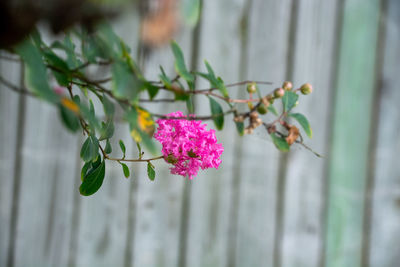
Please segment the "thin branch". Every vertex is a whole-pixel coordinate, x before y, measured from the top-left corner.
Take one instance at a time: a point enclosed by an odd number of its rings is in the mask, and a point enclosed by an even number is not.
[[[324,156],[318,153],[311,148],[307,145],[302,142],[303,141],[296,140],[295,142],[301,145],[306,149],[313,153],[316,156],[322,158],[324,158]]]
[[[18,87],[12,84],[6,80],[1,76],[0,77],[0,83],[1,83],[6,86],[6,88],[10,89],[15,92],[18,93],[28,95],[34,97],[36,97],[36,95],[25,89],[21,88]]]
[[[139,99],[139,102],[148,103],[152,103],[165,102],[169,102],[173,103],[177,101],[174,99]]]
[[[175,117],[167,116],[165,115],[152,113],[151,115],[162,119],[175,119],[180,120],[178,119],[193,120],[210,120],[218,117],[227,115],[235,112],[236,110],[234,109],[232,109],[222,113],[205,116],[191,116]]]
[[[233,87],[243,85],[250,83],[254,83],[252,82],[259,84],[271,85],[273,84],[272,82],[262,81],[258,81],[244,80],[246,81],[235,82],[237,83],[226,84],[225,87]],[[199,89],[195,91],[201,92],[217,90],[219,88],[210,88],[208,89]]]
[[[120,162],[149,162],[155,160],[163,159],[164,157],[165,156],[160,156],[152,158],[144,159],[133,159],[117,158],[112,158],[105,154],[106,156],[104,157],[105,159]]]

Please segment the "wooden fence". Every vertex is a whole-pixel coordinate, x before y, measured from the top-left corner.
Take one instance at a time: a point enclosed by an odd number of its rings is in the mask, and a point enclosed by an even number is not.
[[[199,28],[183,28],[177,39],[193,69],[204,69],[202,59],[208,59],[217,73],[228,83],[246,79],[273,81],[275,87],[285,80],[292,80],[297,86],[304,82],[311,82],[315,89],[312,95],[302,98],[298,109],[308,116],[314,131],[314,138],[306,142],[326,157],[322,159],[299,147],[286,155],[278,152],[263,131],[244,137],[238,137],[231,122],[217,135],[225,147],[221,169],[204,172],[191,181],[170,175],[166,164],[158,163],[156,182],[147,180],[144,165],[132,165],[133,177],[126,181],[119,166],[110,164],[103,187],[92,197],[79,196],[80,170],[79,147],[84,138],[66,132],[60,124],[56,109],[39,101],[9,91],[2,85],[0,92],[0,266],[191,266],[355,267],[359,266],[400,267],[400,167],[397,154],[400,149],[400,92],[397,79],[400,75],[400,0],[204,0]],[[173,71],[171,50],[167,47],[151,51],[142,62],[147,77],[156,77],[159,64]],[[136,50],[138,42],[138,14],[128,14],[115,21],[116,29]],[[20,65],[0,60],[0,74],[16,84],[20,83]],[[115,139],[129,138],[128,129],[118,125]],[[196,106],[198,114],[207,114],[207,105],[199,101]],[[160,106],[158,112],[174,111],[178,107]],[[130,145],[128,150],[135,154],[134,146]],[[264,87],[265,93],[274,87]],[[240,87],[238,95],[245,94]]]

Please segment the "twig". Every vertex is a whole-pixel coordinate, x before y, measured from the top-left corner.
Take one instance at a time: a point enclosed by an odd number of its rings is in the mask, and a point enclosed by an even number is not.
[[[6,80],[1,76],[0,77],[0,82],[8,88],[17,93],[28,95],[34,97],[36,97],[36,95],[25,89],[20,88],[12,84]]]

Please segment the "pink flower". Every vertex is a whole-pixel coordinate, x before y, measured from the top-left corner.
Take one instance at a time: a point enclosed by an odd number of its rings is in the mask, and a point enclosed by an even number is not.
[[[56,85],[58,86],[54,86],[53,89],[54,90],[56,94],[61,95],[65,94],[64,93],[67,89],[67,88],[60,86]]]
[[[217,140],[215,134],[215,130],[207,130],[205,124],[198,120],[174,119],[159,119],[156,121],[159,125],[154,136],[162,145],[162,153],[166,161],[174,165],[171,169],[171,173],[181,175],[190,179],[197,175],[198,169],[215,168],[217,169],[221,162],[220,157],[224,149],[221,144],[217,144]],[[185,117],[181,111],[178,111],[173,113],[167,114],[168,117]]]

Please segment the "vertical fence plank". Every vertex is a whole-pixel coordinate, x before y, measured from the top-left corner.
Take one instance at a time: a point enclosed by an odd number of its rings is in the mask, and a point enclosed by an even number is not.
[[[229,214],[232,178],[234,151],[234,141],[237,133],[231,116],[225,117],[224,129],[216,134],[218,139],[224,146],[224,152],[222,156],[222,162],[218,170],[213,169],[199,172],[198,176],[191,181],[190,208],[187,242],[187,257],[186,266],[226,266],[228,241],[228,226],[230,222]],[[202,19],[200,42],[200,49],[197,69],[205,72],[204,58],[210,63],[216,74],[221,76],[226,83],[239,81],[240,57],[240,20],[245,1],[237,0],[235,1],[204,1]],[[210,114],[209,101],[205,96],[198,96],[195,101],[196,113],[203,115]],[[198,88],[209,88],[210,84],[206,81],[199,79]],[[236,97],[238,88],[230,88],[230,95]],[[216,129],[212,121],[206,121],[209,129]],[[225,108],[229,108],[225,103],[220,103]]]
[[[336,40],[335,32],[337,1],[298,1],[298,16],[294,48],[293,81],[295,88],[306,82],[312,83],[315,92],[307,96],[300,96],[299,105],[294,112],[300,112],[308,118],[315,133],[311,140],[302,132],[305,142],[321,154],[326,155],[327,151],[327,130],[329,122],[329,114],[332,74],[335,67],[329,62],[335,62],[334,55]],[[282,241],[282,252],[281,256],[282,266],[318,266],[321,253],[323,230],[321,215],[324,205],[323,186],[325,182],[324,173],[325,161],[306,150],[294,145],[288,160],[286,176],[284,226]]]
[[[17,131],[19,128],[19,100],[22,96],[14,92],[12,92],[4,85],[0,83],[0,140],[1,144],[0,157],[0,239],[0,266],[6,266],[9,255],[10,249],[9,245],[12,231],[11,230],[13,202],[13,191],[14,183],[16,183],[15,174],[15,155],[18,154],[17,147]],[[1,77],[18,86],[20,82],[20,63],[1,60],[0,63],[0,73]]]
[[[369,266],[379,266],[384,267],[397,266],[400,261],[400,242],[398,237],[400,234],[400,182],[398,158],[398,152],[400,149],[400,111],[398,103],[400,99],[400,91],[397,84],[400,68],[399,60],[400,56],[400,2],[395,0],[389,0],[387,6],[387,16],[383,18],[386,25],[386,38],[381,40],[384,44],[383,66],[381,79],[378,90],[379,102],[380,107],[377,125],[378,129],[374,177],[375,183],[373,195],[371,231],[371,239],[369,252]]]
[[[73,180],[70,174],[75,168],[76,146],[76,139],[63,128],[59,119],[57,109],[54,107],[35,99],[27,99],[26,106],[26,122],[24,127],[26,134],[23,141],[22,157],[21,184],[18,213],[17,230],[15,240],[16,245],[15,262],[16,266],[21,266],[29,264],[35,265],[56,265],[65,264],[68,256],[70,235],[68,225],[72,211],[72,198]]]
[[[237,232],[237,245],[234,265],[239,266],[273,266],[274,248],[276,191],[279,157],[279,153],[273,145],[264,129],[259,128],[255,134],[243,137],[241,155],[234,155],[239,158],[236,164],[240,164],[239,174],[240,188],[239,192],[240,196],[238,225]],[[248,18],[248,35],[241,36],[248,42],[247,47],[245,62],[240,62],[248,68],[246,72],[249,79],[273,81],[276,88],[285,78],[288,43],[291,1],[261,1],[255,0],[252,5]],[[270,92],[274,87],[267,87],[262,90],[263,94]],[[246,22],[245,16],[242,21]]]
[[[343,19],[338,70],[333,126],[331,159],[329,173],[329,190],[326,250],[325,264],[329,267],[337,266],[346,267],[360,266],[361,261],[363,214],[365,187],[367,175],[367,167],[371,109],[374,84],[375,58],[378,29],[378,20],[380,9],[379,0],[367,1],[358,0],[345,1]]]
[[[147,176],[146,164],[136,165],[140,170],[140,174],[134,179],[138,179],[138,188],[136,202],[136,218],[133,245],[133,266],[178,266],[179,256],[179,236],[181,224],[181,220],[182,192],[184,183],[190,182],[181,177],[170,174],[169,167],[163,160],[153,162],[156,172],[156,176],[155,181],[150,181]],[[150,50],[150,52],[144,60],[144,73],[146,78],[154,80],[159,80],[158,74],[160,73],[159,66],[163,66],[167,74],[171,77],[176,76],[173,65],[174,57],[169,45],[168,44],[161,48]],[[190,38],[192,31],[183,27],[177,39],[178,44],[181,46],[187,66],[189,67],[191,46]],[[156,103],[143,106],[150,108],[153,113],[165,114],[179,110],[184,111],[186,109],[184,104],[169,103],[165,104]],[[172,94],[160,90],[158,98],[173,98]],[[147,97],[146,93],[143,97]]]
[[[76,260],[76,266],[124,266],[126,258],[126,247],[129,229],[128,217],[130,213],[130,189],[132,180],[137,178],[134,166],[128,165],[131,170],[131,178],[126,179],[123,174],[121,165],[117,162],[107,161],[106,166],[106,175],[102,186],[98,192],[92,196],[86,197],[80,196],[80,201],[79,229],[75,229],[78,233],[77,243],[78,243]],[[113,25],[115,31],[128,45],[137,44],[138,32],[138,18],[137,13],[123,14]],[[128,125],[125,123],[116,123],[114,136],[111,141],[113,149],[112,155],[119,157],[122,155],[118,143],[120,139],[124,141],[127,149],[126,158],[137,158],[137,152],[131,137]],[[117,109],[116,117],[122,117],[121,110]],[[77,194],[79,194],[78,188],[75,188]],[[131,54],[135,57],[135,52]],[[135,51],[135,47],[131,50]]]

